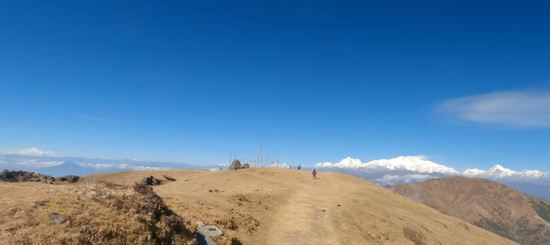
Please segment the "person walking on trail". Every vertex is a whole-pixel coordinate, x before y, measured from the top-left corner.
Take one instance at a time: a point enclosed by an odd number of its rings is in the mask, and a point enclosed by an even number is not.
[[[317,173],[315,169],[312,171],[313,180],[314,179],[316,179],[316,173]]]

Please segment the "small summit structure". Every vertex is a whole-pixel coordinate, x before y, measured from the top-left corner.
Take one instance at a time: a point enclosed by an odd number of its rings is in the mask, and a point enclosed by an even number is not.
[[[236,159],[235,159],[228,168],[228,170],[237,170],[242,168],[241,165],[241,164],[240,160]]]

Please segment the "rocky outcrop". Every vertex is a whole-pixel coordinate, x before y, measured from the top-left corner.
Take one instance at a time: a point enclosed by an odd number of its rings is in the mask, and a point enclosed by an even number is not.
[[[244,163],[246,164],[243,164],[241,168],[243,169],[250,168],[250,165],[248,163]]]
[[[32,172],[22,171],[15,171],[5,170],[0,173],[0,181],[7,182],[40,182],[51,183],[55,181],[56,180],[52,176],[44,175]]]
[[[153,176],[148,176],[150,177],[144,177],[146,178],[142,179],[141,183],[145,184],[146,185],[160,185],[162,182],[162,180],[154,178]]]

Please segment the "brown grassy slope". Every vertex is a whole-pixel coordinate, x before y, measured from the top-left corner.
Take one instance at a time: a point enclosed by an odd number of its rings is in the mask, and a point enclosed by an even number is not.
[[[533,245],[550,244],[550,202],[526,195],[499,183],[483,179],[458,177],[449,177],[430,180],[416,184],[406,184],[395,186],[393,190],[398,193],[420,202],[455,217],[459,218],[525,245]]]
[[[119,183],[131,183],[149,175],[160,177],[165,174],[178,179],[153,188],[173,210],[184,217],[199,218],[208,224],[218,224],[226,234],[237,237],[245,244],[397,244],[402,245],[419,244],[458,244],[462,245],[477,244],[516,244],[511,241],[469,224],[396,194],[391,191],[354,177],[333,173],[318,173],[319,180],[313,180],[310,172],[283,169],[263,168],[254,168],[236,171],[188,171],[182,170],[108,173],[89,176],[88,179],[111,181]]]
[[[0,183],[0,244],[150,244],[159,244],[165,241],[173,241],[179,244],[194,244],[192,235],[185,226],[183,219],[171,211],[153,191],[150,187],[140,186],[136,189],[108,184],[90,182],[86,184],[56,185],[41,183]],[[53,214],[63,218],[59,223],[54,223]]]

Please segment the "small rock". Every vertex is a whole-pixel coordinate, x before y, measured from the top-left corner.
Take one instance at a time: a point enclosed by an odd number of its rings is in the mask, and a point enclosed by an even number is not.
[[[213,225],[208,225],[204,226],[205,225],[198,227],[196,231],[196,235],[197,243],[200,245],[216,245],[216,244],[212,239],[212,237],[222,236],[223,232],[217,227]]]
[[[65,176],[54,178],[58,181],[66,181],[70,183],[74,183],[79,181],[80,179],[80,177],[75,175],[68,175],[66,176]]]
[[[373,232],[369,232],[369,237],[374,238],[372,239],[376,239],[377,238],[377,234]]]
[[[60,224],[64,222],[66,220],[61,216],[56,214],[52,214],[50,217],[53,223],[54,222],[56,224]]]
[[[162,176],[167,180],[172,181],[176,181],[176,179],[172,177],[165,175]]]
[[[223,233],[217,226],[211,225],[204,225],[198,229],[198,233],[199,232],[206,236],[212,237],[219,236],[223,235]]]

